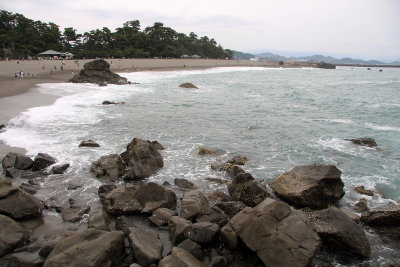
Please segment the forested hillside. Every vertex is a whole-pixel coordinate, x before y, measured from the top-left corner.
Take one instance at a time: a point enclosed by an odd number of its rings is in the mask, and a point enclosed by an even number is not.
[[[112,57],[133,57],[137,58],[160,57],[180,57],[183,55],[198,55],[205,58],[231,58],[233,53],[230,49],[225,50],[213,39],[206,36],[198,37],[193,31],[188,35],[178,32],[160,22],[156,22],[152,25],[142,30],[139,20],[127,21],[113,32],[106,27],[89,31],[82,34],[78,34],[76,29],[69,27],[60,32],[59,26],[52,22],[47,23],[39,21],[34,21],[21,14],[1,10],[0,13],[0,57],[19,58],[31,56],[34,57],[39,53],[49,49],[60,51],[73,53],[75,57],[79,58]]]

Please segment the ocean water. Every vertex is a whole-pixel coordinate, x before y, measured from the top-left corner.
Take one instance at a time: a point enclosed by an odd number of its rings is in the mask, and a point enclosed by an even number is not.
[[[353,68],[341,67],[335,70],[313,69],[248,68],[234,67],[201,70],[122,73],[129,80],[140,84],[100,87],[94,85],[61,83],[40,85],[39,89],[41,93],[60,96],[53,105],[29,109],[10,122],[6,131],[0,134],[0,140],[12,146],[24,147],[32,157],[40,151],[52,155],[61,163],[67,162],[72,164],[65,176],[54,175],[43,181],[43,187],[37,195],[43,199],[54,198],[66,202],[70,198],[78,198],[93,206],[100,205],[97,196],[97,190],[101,183],[90,172],[91,163],[103,155],[123,152],[129,142],[136,137],[148,140],[157,140],[167,148],[162,153],[165,167],[148,180],[160,182],[169,181],[172,185],[175,178],[186,178],[197,184],[206,192],[218,189],[226,191],[226,187],[205,181],[206,177],[224,178],[224,174],[210,170],[211,162],[224,161],[237,154],[243,154],[250,160],[243,168],[265,184],[295,166],[313,164],[334,164],[341,170],[346,193],[339,205],[350,209],[360,198],[365,198],[372,209],[400,203],[400,69],[385,68],[381,73],[379,69]],[[395,261],[399,251],[398,244],[386,244],[370,229],[367,234],[372,241],[373,251],[371,262]],[[373,137],[378,144],[378,148],[356,146],[344,138]],[[100,143],[101,148],[78,148],[79,143],[89,138]],[[372,197],[360,195],[352,189],[360,184],[376,193]],[[213,156],[201,156],[196,153],[200,145],[218,152]],[[198,86],[199,90],[182,89],[177,86],[185,82],[190,82]],[[105,106],[100,103],[106,100],[126,103],[122,105]],[[70,183],[80,184],[84,187],[72,191],[66,190]]]

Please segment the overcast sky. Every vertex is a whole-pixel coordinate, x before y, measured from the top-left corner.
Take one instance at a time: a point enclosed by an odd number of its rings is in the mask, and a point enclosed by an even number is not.
[[[27,18],[44,22],[53,22],[60,26],[61,32],[66,27],[73,27],[80,33],[107,26],[112,32],[128,20],[139,20],[143,29],[148,26],[152,26],[154,22],[163,22],[165,26],[186,34],[194,32],[199,36],[207,36],[214,39],[225,48],[241,51],[258,50],[319,52],[327,55],[350,56],[365,59],[400,60],[400,0],[239,0],[203,0],[197,1],[181,0],[73,0],[1,0],[0,9],[23,14]]]

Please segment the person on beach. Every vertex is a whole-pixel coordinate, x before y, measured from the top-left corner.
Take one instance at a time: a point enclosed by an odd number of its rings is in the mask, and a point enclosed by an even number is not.
[[[72,72],[72,77],[76,76],[75,75],[73,71]]]

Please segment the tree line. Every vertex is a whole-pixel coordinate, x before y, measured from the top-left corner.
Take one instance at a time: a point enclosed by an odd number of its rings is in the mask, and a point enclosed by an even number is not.
[[[85,58],[108,57],[123,58],[121,57],[138,58],[163,57],[177,58],[183,55],[198,55],[204,58],[233,58],[233,51],[228,49],[224,49],[212,38],[206,36],[198,37],[195,33],[191,32],[189,36],[183,33],[179,33],[160,22],[156,22],[151,26],[147,27],[142,31],[139,20],[127,21],[113,32],[109,28],[105,27],[80,34],[72,27],[64,28],[63,32],[60,31],[59,26],[52,22],[46,23],[39,21],[34,21],[25,17],[21,14],[0,10],[0,40],[2,47],[0,53],[0,57],[17,58],[36,57],[38,53],[51,49],[53,50],[73,53],[75,58]]]

